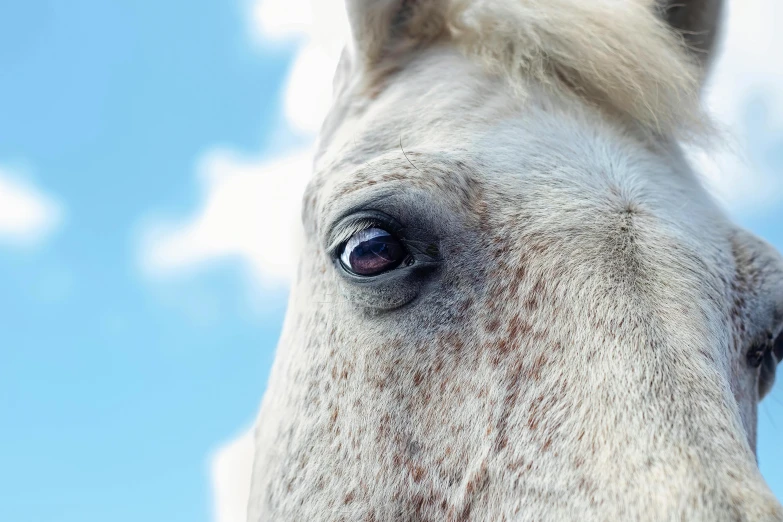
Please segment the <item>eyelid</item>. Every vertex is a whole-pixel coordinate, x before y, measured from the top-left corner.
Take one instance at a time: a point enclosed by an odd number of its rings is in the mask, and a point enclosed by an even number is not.
[[[331,231],[329,241],[326,248],[327,253],[333,256],[338,255],[338,250],[355,234],[363,230],[376,227],[385,230],[391,234],[397,236],[402,227],[391,217],[381,212],[373,210],[365,210],[349,216],[340,221]]]
[[[336,250],[346,243],[356,234],[362,231],[372,228],[382,228],[382,225],[372,220],[365,220],[361,219],[353,223],[350,223],[340,230],[339,229],[329,245],[328,245],[327,250],[331,252]]]

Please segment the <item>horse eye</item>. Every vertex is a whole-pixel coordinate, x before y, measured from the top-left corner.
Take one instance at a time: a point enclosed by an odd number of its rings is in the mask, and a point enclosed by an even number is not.
[[[777,362],[783,357],[783,334],[779,335],[777,339],[774,339],[771,334],[770,334],[768,339],[764,342],[754,345],[748,353],[747,358],[748,363],[751,367],[756,368],[761,367],[767,358]]]
[[[770,347],[769,343],[762,343],[753,346],[747,354],[747,360],[749,365],[753,368],[757,368],[761,366],[765,358],[770,351]]]
[[[772,388],[775,380],[776,367],[783,359],[783,332],[774,341],[770,341],[768,348],[763,356],[757,366],[760,367],[758,381],[759,398],[762,398],[767,395]],[[751,366],[758,360],[754,357]]]
[[[401,242],[385,230],[378,228],[368,228],[354,234],[345,245],[340,256],[340,260],[345,269],[356,275],[365,276],[374,276],[397,267],[409,258],[409,254]]]

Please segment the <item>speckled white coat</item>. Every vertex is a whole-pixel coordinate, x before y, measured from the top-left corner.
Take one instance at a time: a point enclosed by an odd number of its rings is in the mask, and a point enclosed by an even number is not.
[[[769,388],[783,345],[783,259],[766,244],[731,223],[705,192],[683,157],[678,140],[707,130],[696,96],[711,52],[721,2],[688,0],[668,5],[650,0],[535,0],[348,0],[354,40],[338,70],[334,107],[323,128],[314,174],[304,199],[301,260],[275,362],[257,424],[248,521],[622,521],[782,521],[783,511],[759,474],[754,452],[757,401]],[[373,278],[350,277],[336,260],[347,230],[369,215],[384,216],[415,262]],[[675,30],[686,31],[690,55]]]

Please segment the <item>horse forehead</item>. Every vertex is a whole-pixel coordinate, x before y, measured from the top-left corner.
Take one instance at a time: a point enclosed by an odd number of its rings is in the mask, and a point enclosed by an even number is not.
[[[305,201],[306,206],[324,209],[338,206],[341,200],[386,186],[393,190],[418,189],[470,213],[495,215],[509,224],[523,224],[551,228],[569,220],[588,219],[596,210],[617,214],[637,210],[662,218],[658,224],[646,219],[635,224],[653,235],[655,226],[665,226],[703,246],[705,252],[725,240],[728,223],[689,168],[675,145],[654,145],[640,139],[616,121],[605,119],[600,112],[543,91],[531,90],[526,100],[515,99],[499,80],[491,78],[461,56],[441,50],[404,70],[383,92],[360,111],[348,117],[321,141],[325,156],[318,164]],[[329,213],[322,211],[312,214],[322,225]],[[564,208],[577,211],[568,215]]]
[[[357,164],[367,161],[377,154],[401,147],[407,149],[436,144],[446,145],[440,149],[449,150],[483,132],[508,115],[516,113],[520,103],[502,80],[488,75],[480,68],[450,48],[423,51],[418,58],[386,80],[378,91],[369,94],[346,89],[338,93],[333,108],[321,130],[315,170],[322,171],[347,162]]]
[[[539,178],[524,175],[526,171],[546,170],[550,180],[555,180],[564,166],[571,169],[570,177],[579,172],[589,175],[582,183],[602,186],[601,178],[610,175],[624,176],[629,163],[652,170],[666,170],[666,163],[673,160],[663,155],[651,155],[639,141],[627,138],[627,129],[618,129],[615,121],[607,121],[600,112],[542,89],[531,89],[523,99],[516,97],[500,79],[489,76],[464,58],[445,49],[405,69],[374,99],[360,103],[343,99],[349,106],[358,105],[338,124],[324,126],[312,190],[339,184],[343,186],[380,183],[396,178],[414,186],[432,184],[418,172],[441,163],[447,168],[463,160],[473,160],[472,177],[492,185],[505,184],[516,177],[516,185],[545,182]],[[629,179],[617,180],[628,185]]]
[[[406,144],[406,133],[374,139],[378,150],[361,146],[346,148],[336,162],[317,172],[308,189],[307,204],[317,199],[327,208],[337,207],[342,199],[360,197],[356,194],[389,190],[424,191],[433,199],[442,198],[446,201],[474,211],[502,213],[507,210],[516,215],[525,210],[557,215],[566,207],[589,211],[602,210],[622,212],[644,208],[649,212],[678,217],[684,228],[702,227],[706,222],[723,223],[725,219],[681,158],[667,152],[654,152],[626,137],[617,135],[599,125],[592,128],[580,122],[540,122],[547,117],[532,111],[483,128],[474,134],[470,141],[455,138],[447,131],[436,129],[425,139],[412,139]],[[480,207],[481,201],[492,204],[491,208]]]

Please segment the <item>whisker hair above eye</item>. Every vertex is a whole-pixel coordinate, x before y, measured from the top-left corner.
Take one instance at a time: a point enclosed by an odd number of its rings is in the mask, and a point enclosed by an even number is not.
[[[421,173],[421,170],[412,163],[412,162],[405,151],[402,145],[402,134],[400,134],[400,139],[399,143],[400,149],[408,162],[412,167]]]

